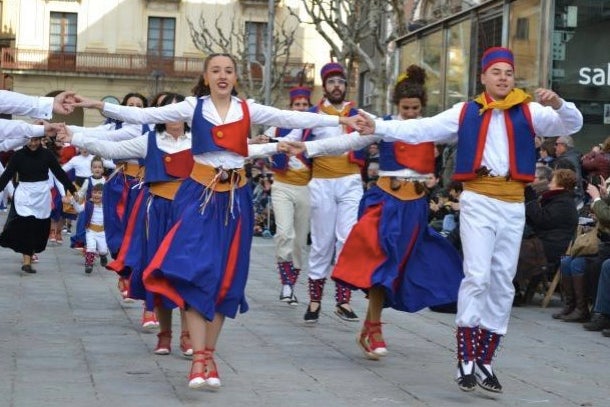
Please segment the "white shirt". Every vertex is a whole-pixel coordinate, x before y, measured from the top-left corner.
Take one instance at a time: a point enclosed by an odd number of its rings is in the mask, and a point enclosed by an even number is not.
[[[91,177],[91,162],[95,156],[93,154],[89,154],[86,156],[80,154],[73,157],[66,163],[61,168],[66,172],[67,172],[73,169],[75,170],[75,175],[82,178]],[[106,168],[113,169],[117,166],[111,161],[103,159],[103,166]]]
[[[382,136],[385,141],[401,141],[409,143],[434,142],[456,142],[458,137],[459,120],[464,102],[455,105],[451,108],[432,117],[417,119],[419,120],[389,121],[377,120],[375,133]],[[583,121],[582,115],[573,103],[563,101],[561,107],[556,110],[549,106],[543,106],[536,102],[529,102],[529,108],[535,133],[542,136],[553,136],[570,135],[577,132],[581,129]],[[496,176],[506,176],[509,171],[509,159],[508,138],[503,110],[493,108],[481,164],[490,169],[492,174]]]
[[[148,140],[148,135],[142,135],[133,139],[116,142],[103,142],[97,137],[90,137],[81,133],[75,133],[72,139],[72,145],[85,148],[89,151],[113,159],[121,159],[129,157],[145,158],[147,154]],[[160,150],[170,154],[185,150],[191,148],[191,133],[186,133],[177,139],[165,132],[160,135],[157,133],[157,145]],[[249,157],[258,156],[270,155],[275,153],[277,149],[277,143],[248,145]]]
[[[44,125],[35,125],[26,123],[22,121],[16,120],[12,120],[0,119],[0,139],[12,139],[17,138],[19,139],[35,137],[44,137]]]
[[[191,125],[197,102],[197,97],[188,97],[182,102],[154,108],[142,108],[116,105],[104,103],[103,114],[110,117],[132,123],[162,123],[183,121]],[[314,113],[283,110],[258,104],[248,99],[251,124],[257,124],[290,128],[305,128],[325,126],[339,126],[339,117],[333,116],[321,115]],[[229,110],[223,122],[209,96],[205,96],[201,112],[197,112],[214,125],[218,125],[240,121],[243,117],[240,98],[232,97]],[[244,157],[229,151],[201,153],[194,157],[195,161],[214,167],[233,168],[241,168],[244,164]]]
[[[102,184],[102,186],[105,182],[105,178],[103,177],[97,179],[92,177],[88,177],[90,178],[86,178],[77,193],[79,200],[80,201],[85,199],[86,197],[86,193],[89,187],[89,180],[93,181],[92,182],[92,187],[98,184]]]
[[[0,90],[0,113],[10,114],[22,116],[29,116],[34,118],[50,120],[52,116],[52,111],[54,98],[50,97],[36,97],[25,95],[15,92]]]

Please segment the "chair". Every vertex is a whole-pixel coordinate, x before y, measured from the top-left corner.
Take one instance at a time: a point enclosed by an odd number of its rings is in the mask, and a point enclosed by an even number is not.
[[[543,299],[541,305],[542,308],[546,308],[548,305],[560,281],[561,276],[561,272],[560,267],[558,267],[548,288],[547,289]]]

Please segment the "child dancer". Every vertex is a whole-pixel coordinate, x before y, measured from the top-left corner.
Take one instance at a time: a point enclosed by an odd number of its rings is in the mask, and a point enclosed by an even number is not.
[[[85,273],[89,275],[92,271],[96,252],[100,254],[100,263],[103,267],[107,262],[107,254],[108,252],[104,230],[104,224],[102,200],[103,190],[103,183],[97,183],[91,189],[91,198],[83,204],[79,203],[74,197],[70,198],[65,198],[77,211],[83,217],[86,231],[85,268]]]

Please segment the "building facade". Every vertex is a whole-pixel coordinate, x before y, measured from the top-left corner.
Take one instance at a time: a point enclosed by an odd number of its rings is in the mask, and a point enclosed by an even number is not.
[[[427,68],[429,102],[426,114],[433,115],[460,101],[471,98],[482,90],[480,83],[480,57],[485,49],[492,46],[507,46],[514,52],[516,85],[530,92],[539,87],[553,88],[565,99],[576,103],[584,117],[584,129],[574,137],[577,147],[584,153],[610,135],[610,52],[607,45],[610,38],[610,0],[537,0],[439,1],[412,1],[411,33],[399,39],[399,61],[396,65],[401,72],[410,64],[415,63]]]
[[[238,59],[241,91],[240,96],[260,98],[260,93],[252,94],[263,87],[263,70],[267,33],[267,25],[270,17],[268,0],[4,0],[0,2],[2,32],[0,34],[0,68],[2,76],[1,88],[34,95],[52,95],[69,88],[89,97],[116,103],[128,92],[138,92],[148,97],[162,91],[172,91],[188,95],[202,71],[205,52],[197,48],[192,38],[191,27],[197,29],[203,20],[212,33],[203,39],[210,40],[212,35],[232,39],[227,48]],[[282,69],[281,80],[274,82],[274,100],[278,106],[287,106],[287,100],[277,96],[286,96],[288,88],[300,84],[314,85],[317,69],[327,61],[311,58],[316,55],[328,55],[327,46],[308,27],[299,25],[298,20],[290,16],[287,6],[298,7],[298,2],[289,0],[281,1],[276,0],[273,12],[274,24],[294,34],[289,57],[277,61],[275,69]],[[99,124],[103,118],[95,111],[79,111],[65,121],[89,126]],[[217,47],[213,52],[224,51]]]

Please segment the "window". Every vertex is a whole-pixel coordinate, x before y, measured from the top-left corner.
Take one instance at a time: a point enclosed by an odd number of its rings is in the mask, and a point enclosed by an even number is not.
[[[516,25],[516,27],[515,38],[521,40],[528,40],[529,38],[529,19],[527,18],[517,18]]]
[[[257,61],[264,64],[265,58],[265,48],[267,40],[267,23],[263,22],[246,22],[245,30],[248,41],[247,45],[248,47],[248,58],[250,62]]]
[[[175,31],[176,23],[174,18],[149,17],[148,24],[148,31],[147,54],[152,56],[172,58],[175,52]]]
[[[50,17],[50,38],[49,51],[57,53],[76,53],[77,37],[77,13],[51,12]]]

